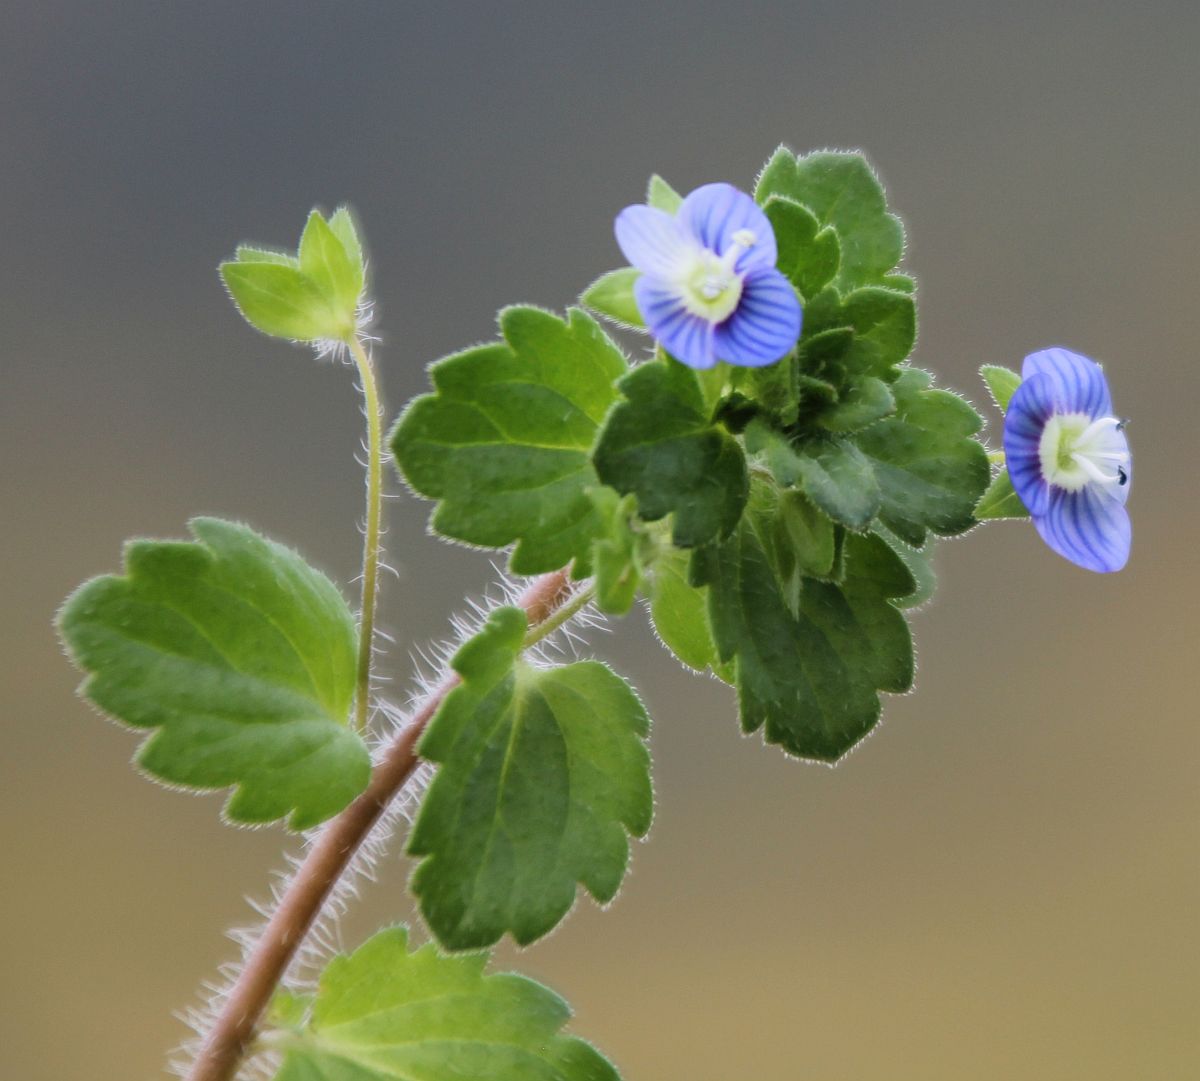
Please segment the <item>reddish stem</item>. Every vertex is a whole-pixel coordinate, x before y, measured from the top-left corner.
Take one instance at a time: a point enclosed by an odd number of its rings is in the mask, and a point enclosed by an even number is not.
[[[447,694],[460,682],[457,674],[449,671],[439,685],[427,696],[376,765],[367,789],[323,829],[291,880],[223,1004],[219,1014],[187,1076],[189,1081],[231,1081],[256,1034],[257,1026],[281,978],[353,856],[393,798],[408,780],[419,761],[415,748],[421,734]],[[525,610],[531,628],[545,621],[572,595],[566,570],[545,575],[534,581],[516,603]]]

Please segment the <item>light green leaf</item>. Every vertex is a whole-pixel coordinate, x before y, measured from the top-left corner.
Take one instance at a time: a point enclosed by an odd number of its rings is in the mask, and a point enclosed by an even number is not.
[[[345,323],[339,337],[345,338],[354,332],[356,311],[363,285],[363,271],[361,263],[355,263],[350,252],[319,211],[312,210],[301,237],[298,251],[301,269],[316,285],[323,296],[329,298],[330,307],[340,315]]]
[[[1001,413],[1006,413],[1012,397],[1022,381],[1021,375],[1005,367],[994,365],[983,365],[980,370],[981,375],[987,386],[992,397]]]
[[[646,202],[649,206],[659,209],[675,215],[684,198],[667,182],[659,175],[655,174],[649,179]]]
[[[818,425],[828,431],[836,433],[850,433],[866,427],[875,421],[894,412],[896,408],[895,400],[887,383],[871,375],[853,382],[837,402],[820,413],[817,418]]]
[[[306,342],[339,337],[344,323],[315,284],[297,267],[280,262],[262,260],[250,262],[231,261],[220,264],[220,274],[238,310],[251,325],[267,335]]]
[[[930,374],[907,368],[892,388],[897,404],[897,414],[880,421],[853,437],[860,450],[871,460],[883,499],[879,515],[884,524],[907,542],[918,547],[923,543],[927,529],[944,536],[964,532],[975,522],[973,511],[988,482],[990,470],[985,449],[973,436],[982,427],[982,419],[963,399],[946,391],[929,389]]]
[[[1029,512],[1012,485],[1011,478],[1006,468],[1001,468],[975,507],[974,517],[979,520],[1014,518],[1029,518]]]
[[[916,282],[911,276],[900,273],[891,273],[884,276],[881,283],[884,287],[911,294],[915,292],[916,286]]]
[[[421,755],[441,765],[425,797],[409,843],[409,852],[423,858],[411,881],[427,923],[443,944],[457,950],[491,945],[507,932],[524,945],[549,932],[572,906],[579,882],[601,903],[615,896],[629,860],[627,833],[640,837],[648,830],[653,811],[646,739],[650,722],[630,686],[599,662],[582,661],[556,668],[533,668],[518,659],[527,630],[523,611],[505,607],[493,613],[485,627],[461,648],[451,663],[465,681],[448,695],[419,746]]]
[[[737,441],[724,429],[712,423],[694,371],[672,359],[644,364],[631,371],[619,384],[624,400],[610,412],[593,455],[599,479],[622,494],[636,494],[640,518],[652,522],[673,513],[673,540],[678,547],[693,547],[726,535],[735,527],[746,499],[747,479],[744,457]]]
[[[337,209],[329,219],[329,226],[341,243],[352,265],[356,267],[361,281],[365,265],[365,257],[363,247],[349,207],[343,206]]]
[[[271,263],[299,268],[299,261],[296,256],[286,252],[258,248],[245,244],[237,246],[235,253],[236,261],[251,263]]]
[[[814,296],[833,279],[837,272],[839,260],[839,247],[837,234],[830,228],[823,228],[811,211],[785,196],[775,195],[767,199],[764,209],[773,229],[778,251],[776,266],[793,284],[805,298]]]
[[[624,615],[631,608],[645,571],[642,553],[644,538],[634,530],[632,521],[636,515],[636,499],[632,496],[621,497],[611,488],[599,487],[588,491],[605,526],[605,531],[595,542],[593,560],[595,583],[595,604],[603,611],[610,614]]]
[[[881,507],[881,493],[869,460],[848,440],[837,438],[811,440],[803,444],[795,444],[760,421],[754,421],[746,431],[746,448],[750,454],[759,454],[780,487],[797,487],[828,516],[854,530],[864,530]]]
[[[699,672],[709,667],[718,668],[720,663],[712,639],[708,618],[706,590],[690,584],[688,568],[692,557],[689,552],[673,548],[658,555],[651,572],[649,588],[651,618],[659,638],[683,665]]]
[[[582,296],[581,300],[587,307],[621,325],[644,330],[644,323],[634,295],[633,286],[641,273],[633,267],[625,267],[606,273],[589,287]]]
[[[224,810],[236,822],[269,822],[289,814],[292,828],[307,828],[343,809],[367,784],[371,761],[363,742],[347,725],[355,687],[357,630],[348,606],[332,583],[289,549],[262,538],[246,527],[206,517],[190,523],[196,542],[133,541],[127,547],[125,576],[104,576],[86,583],[68,600],[59,617],[59,629],[75,663],[89,675],[81,691],[101,709],[129,725],[158,730],[141,747],[137,760],[146,771],[170,783],[205,789],[236,787]]]
[[[864,157],[860,153],[817,152],[798,159],[785,147],[780,147],[764,168],[756,188],[755,199],[764,204],[771,195],[787,196],[811,210],[820,224],[832,226],[836,231],[840,246],[840,264],[835,283],[843,293],[860,286],[880,283],[897,264],[903,254],[904,234],[900,220],[888,212],[882,186]]]
[[[590,1044],[560,1032],[572,1014],[566,1003],[546,988],[516,973],[485,974],[486,955],[451,957],[440,954],[431,943],[411,951],[403,927],[379,932],[351,955],[333,958],[323,973],[308,1024],[268,1039],[283,1049],[283,1061],[274,1081],[619,1081],[617,1072]]]
[[[503,342],[476,347],[434,363],[431,370],[435,391],[412,401],[391,433],[391,445],[399,469],[416,493],[438,501],[431,525],[441,535],[475,545],[498,549],[517,542],[509,564],[514,573],[529,575],[557,569],[573,561],[576,577],[588,576],[592,544],[603,528],[586,490],[598,483],[589,455],[600,425],[617,395],[614,383],[627,369],[619,350],[587,314],[572,308],[566,321],[533,307],[514,307],[500,313]]]
[[[768,553],[773,508],[756,494],[735,535],[720,545],[701,550],[697,555],[697,575],[709,588],[711,625],[721,658],[733,662],[743,730],[750,732],[765,726],[765,739],[793,755],[835,762],[873,727],[881,713],[878,691],[903,692],[912,685],[913,656],[907,623],[889,599],[913,593],[914,583],[903,563],[881,538],[871,535],[845,537],[845,574],[842,584],[805,579],[794,608],[782,592]]]

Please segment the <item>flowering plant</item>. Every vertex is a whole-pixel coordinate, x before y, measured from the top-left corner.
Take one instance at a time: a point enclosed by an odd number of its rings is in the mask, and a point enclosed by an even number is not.
[[[498,339],[434,362],[431,389],[404,408],[385,443],[410,492],[434,504],[430,528],[445,540],[508,553],[503,602],[478,607],[406,710],[377,693],[372,680],[385,440],[375,374],[363,247],[349,211],[310,215],[295,253],[244,246],[220,270],[235,305],[256,329],[352,362],[360,377],[367,418],[367,502],[361,600],[355,614],[337,586],[290,549],[233,522],[194,519],[191,541],[131,541],[122,573],[88,581],[64,604],[58,627],[95,706],[147,734],[137,760],[146,774],[188,790],[230,790],[223,812],[234,823],[286,822],[305,847],[229,979],[192,1017],[196,1032],[179,1065],[191,1081],[222,1081],[255,1069],[285,1081],[386,1081],[403,1078],[594,1081],[618,1076],[607,1057],[563,1029],[570,1011],[554,993],[514,974],[485,974],[486,949],[506,937],[527,945],[556,928],[582,888],[600,903],[613,899],[652,816],[648,714],[631,686],[605,664],[548,649],[643,600],[659,638],[681,663],[733,687],[742,728],[793,756],[833,764],[872,731],[885,695],[909,691],[915,671],[907,611],[932,597],[934,544],[994,517],[1028,517],[1051,548],[1089,570],[1116,571],[1128,557],[1130,452],[1099,366],[1061,348],[1031,354],[1021,374],[991,365],[982,373],[1005,417],[1002,452],[987,452],[976,410],[909,362],[916,335],[915,283],[900,266],[904,233],[867,161],[854,153],[795,154],[781,147],[764,167],[752,196],[728,184],[706,184],[683,197],[655,176],[646,199],[616,216],[616,241],[630,265],[601,276],[564,316],[523,305],[500,312]],[[321,927],[345,906],[349,885],[381,852],[404,807],[415,816],[404,846],[416,863],[409,884],[432,942],[414,949],[406,928],[385,929],[347,955],[328,956]],[[649,354],[635,359],[595,317],[643,338]]]

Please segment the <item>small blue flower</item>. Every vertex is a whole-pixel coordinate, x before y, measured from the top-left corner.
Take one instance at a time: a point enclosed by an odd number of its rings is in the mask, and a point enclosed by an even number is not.
[[[777,245],[770,222],[751,197],[728,184],[714,183],[697,188],[685,198],[675,215],[646,205],[627,206],[615,221],[616,240],[630,264],[642,273],[634,287],[635,300],[648,329],[670,354],[692,368],[707,369],[722,361],[747,368],[774,364],[794,348],[800,333],[802,314],[799,299],[788,280],[776,269]]]
[[[1042,538],[1053,550],[1081,567],[1102,573],[1120,570],[1128,560],[1132,530],[1125,506],[1131,483],[1131,457],[1122,422],[1113,415],[1109,389],[1101,367],[1091,359],[1059,347],[1030,354],[1023,363],[1023,380],[1009,403],[1003,434],[1004,451],[1011,480]]]

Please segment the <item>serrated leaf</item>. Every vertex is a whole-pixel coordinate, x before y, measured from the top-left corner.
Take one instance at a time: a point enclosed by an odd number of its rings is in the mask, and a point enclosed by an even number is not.
[[[880,518],[886,526],[916,548],[924,542],[927,529],[941,535],[953,535],[969,529],[974,521],[973,511],[988,482],[990,470],[985,449],[973,436],[982,426],[982,420],[966,401],[948,391],[929,389],[931,378],[928,373],[908,368],[892,387],[898,412],[853,437],[860,450],[871,460],[881,493]]]
[[[594,452],[595,469],[603,482],[623,494],[636,494],[640,518],[651,522],[673,514],[673,541],[679,547],[694,547],[728,534],[736,525],[748,492],[745,460],[738,442],[723,428],[712,424],[701,387],[692,370],[672,359],[645,363],[632,371],[619,383],[623,399],[609,414]]]
[[[660,554],[653,566],[649,586],[650,611],[654,627],[660,639],[683,665],[696,671],[719,667],[719,660],[709,627],[706,591],[691,584],[688,570],[692,554],[679,549],[671,549]]]
[[[355,685],[357,631],[350,610],[333,584],[289,549],[258,536],[246,526],[201,517],[190,524],[197,542],[134,541],[126,547],[126,575],[94,578],[71,596],[59,616],[59,629],[75,663],[89,675],[82,692],[101,709],[129,725],[157,730],[141,747],[137,760],[146,771],[170,783],[205,789],[236,787],[224,810],[234,822],[269,822],[289,814],[292,828],[307,828],[343,809],[367,784],[371,761],[362,740],[347,726]]]
[[[637,329],[644,329],[644,322],[634,295],[634,285],[641,272],[632,267],[625,267],[604,274],[585,291],[581,298],[582,303],[594,311],[622,325]]]
[[[1005,367],[994,365],[982,365],[980,373],[994,401],[1001,413],[1006,413],[1012,397],[1022,381],[1021,375]]]
[[[831,225],[837,233],[840,246],[840,264],[835,283],[843,293],[855,287],[879,283],[898,263],[903,253],[904,235],[900,220],[888,212],[882,185],[863,156],[859,153],[817,152],[798,159],[785,147],[780,147],[764,168],[756,189],[756,199],[763,204],[772,195],[786,196],[807,207],[822,225]]]
[[[602,903],[614,897],[628,864],[628,834],[640,837],[648,830],[653,809],[646,742],[649,720],[630,686],[598,661],[580,661],[562,667],[536,669],[518,660],[527,629],[523,611],[505,607],[493,613],[485,627],[459,650],[452,662],[464,682],[447,696],[419,746],[421,755],[441,765],[425,797],[409,843],[409,852],[423,858],[411,881],[427,923],[443,944],[457,950],[491,945],[507,932],[523,945],[549,932],[573,905],[578,882]]]
[[[778,249],[776,266],[796,287],[804,298],[813,297],[833,279],[837,272],[839,260],[839,246],[836,232],[830,228],[823,228],[811,211],[786,196],[776,195],[767,199],[764,210],[772,226]]]
[[[838,438],[816,439],[797,445],[759,421],[754,421],[746,431],[746,445],[748,453],[761,455],[766,466],[780,486],[798,488],[819,508],[831,518],[854,530],[864,530],[880,509],[882,496],[869,461],[851,441]]]
[[[500,313],[503,341],[470,349],[437,362],[430,368],[435,390],[412,401],[395,426],[389,439],[399,469],[414,491],[438,502],[431,524],[439,534],[471,544],[499,549],[516,542],[509,564],[512,572],[528,575],[554,570],[573,561],[576,578],[588,575],[592,543],[603,527],[586,490],[598,483],[589,455],[601,423],[618,394],[613,383],[627,370],[623,356],[594,320],[578,309],[570,310],[567,321],[535,308],[516,306]]]
[[[302,1028],[289,1030],[275,1041],[283,1050],[283,1061],[274,1081],[619,1081],[616,1070],[589,1043],[560,1033],[572,1013],[565,1002],[546,988],[516,973],[485,974],[486,956],[449,957],[438,953],[432,943],[410,951],[406,930],[397,927],[377,933],[351,955],[335,957],[322,973],[310,1020]]]
[[[604,532],[595,542],[593,558],[596,606],[606,613],[622,615],[628,612],[633,603],[645,571],[642,556],[642,539],[633,529],[632,520],[636,514],[636,499],[632,496],[621,497],[612,488],[601,487],[588,491],[604,524]]]
[[[231,261],[220,264],[220,273],[234,303],[246,321],[265,334],[298,341],[313,341],[339,337],[344,324],[315,284],[297,266],[275,261]]]
[[[902,692],[910,688],[914,674],[911,641],[906,621],[890,600],[914,592],[913,579],[897,555],[877,535],[845,536],[845,578],[840,585],[805,578],[795,607],[790,607],[771,564],[767,535],[774,513],[755,499],[732,539],[697,553],[698,577],[709,586],[711,624],[721,658],[733,662],[743,730],[750,732],[765,726],[765,740],[797,756],[825,761],[837,761],[876,724],[880,711],[879,691]]]
[[[684,199],[666,180],[654,173],[649,180],[646,201],[649,206],[659,209],[671,214],[675,214]]]
[[[1029,518],[1029,512],[1013,487],[1010,476],[1006,468],[1001,468],[975,507],[974,517],[979,520],[1014,518]]]
[[[826,430],[835,433],[849,433],[865,428],[877,420],[895,411],[896,403],[888,384],[875,377],[867,376],[853,382],[836,403],[828,407],[817,416],[817,424]]]

